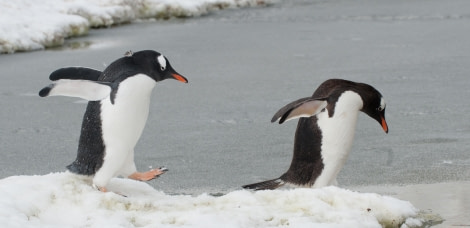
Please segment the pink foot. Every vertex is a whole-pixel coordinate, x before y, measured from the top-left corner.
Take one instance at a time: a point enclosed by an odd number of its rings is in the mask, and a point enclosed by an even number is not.
[[[160,175],[164,173],[165,172],[159,169],[152,169],[152,170],[145,172],[136,172],[130,175],[129,178],[131,179],[143,181],[148,181],[156,178]]]
[[[104,193],[108,191],[107,190],[106,187],[100,187],[93,184],[93,187],[100,191]]]

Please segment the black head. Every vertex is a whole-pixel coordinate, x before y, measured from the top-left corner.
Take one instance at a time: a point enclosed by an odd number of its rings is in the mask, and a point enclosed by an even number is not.
[[[385,101],[379,91],[378,91],[373,87],[367,84],[363,83],[357,83],[352,81],[341,79],[329,79],[321,84],[317,89],[312,96],[314,98],[327,98],[331,104],[334,104],[335,102],[344,91],[351,91],[355,92],[361,96],[363,102],[363,106],[360,111],[364,112],[372,118],[379,122],[386,133],[388,133],[388,126],[385,119],[385,108],[386,106]],[[332,115],[334,111],[334,105],[328,105],[326,109],[330,109],[330,115]]]
[[[124,59],[129,58],[127,59],[131,61],[135,64],[139,71],[141,71],[152,78],[157,82],[163,80],[171,78],[186,83],[189,81],[184,77],[175,71],[170,64],[167,58],[161,54],[155,51],[151,50],[144,50],[137,52],[133,53],[130,51],[126,53]]]
[[[363,101],[363,108],[360,110],[365,113],[372,118],[379,122],[386,133],[388,133],[388,127],[387,123],[385,119],[385,114],[386,104],[384,99],[380,92],[373,87],[367,84],[361,83],[357,83],[357,88],[356,92],[360,95]]]

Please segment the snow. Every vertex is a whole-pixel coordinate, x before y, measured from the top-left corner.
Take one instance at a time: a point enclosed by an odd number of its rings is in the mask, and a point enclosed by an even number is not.
[[[413,227],[421,225],[421,221],[416,218],[417,210],[409,202],[373,193],[360,193],[332,186],[319,189],[309,189],[303,188],[253,192],[245,190],[237,190],[218,197],[207,194],[195,195],[170,195],[156,190],[145,183],[121,178],[113,178],[108,188],[115,192],[101,193],[91,187],[89,178],[64,172],[39,176],[13,176],[0,180],[0,226],[13,228],[18,227],[179,227],[310,227],[370,227]]]
[[[16,0],[14,1],[0,1],[0,47],[0,53],[13,53],[19,51],[26,51],[42,49],[49,47],[62,45],[65,38],[86,35],[90,28],[101,27],[108,27],[114,25],[131,22],[136,20],[153,18],[160,19],[165,19],[173,17],[193,17],[203,15],[217,9],[263,5],[268,4],[271,0],[48,0],[44,1],[28,0]]]

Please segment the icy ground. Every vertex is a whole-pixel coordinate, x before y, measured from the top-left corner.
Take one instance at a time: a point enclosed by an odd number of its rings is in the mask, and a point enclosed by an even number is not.
[[[148,19],[152,18],[165,19],[172,17],[191,17],[204,15],[214,10],[226,8],[251,6],[267,4],[270,0],[49,0],[45,1],[25,0],[18,0],[14,1],[0,1],[0,53],[11,53],[19,51],[27,51],[62,45],[67,37],[86,35],[90,27],[107,27],[118,24],[127,23],[140,19]]]
[[[0,180],[0,224],[4,227],[14,228],[37,227],[206,227],[297,227],[380,227],[410,227],[422,225],[420,220],[414,218],[418,211],[409,202],[372,193],[359,193],[335,187],[328,187],[320,189],[299,189],[251,192],[244,190],[237,190],[221,196],[214,196],[203,194],[195,196],[185,195],[170,195],[155,190],[147,184],[127,179],[114,178],[108,188],[113,191],[128,196],[126,197],[110,192],[102,193],[92,188],[88,179],[68,173],[53,173],[43,176],[15,176]]]
[[[3,80],[0,84],[0,119],[1,177],[9,181],[16,178],[48,178],[38,177],[11,177],[21,175],[42,175],[63,170],[75,157],[85,105],[69,98],[42,99],[36,93],[48,83],[48,75],[57,68],[78,65],[102,70],[108,64],[129,50],[154,49],[166,55],[177,71],[190,79],[187,85],[168,80],[159,84],[153,94],[150,114],[145,131],[136,148],[136,160],[139,170],[166,165],[171,171],[148,185],[171,195],[188,193],[193,198],[205,193],[221,192],[230,195],[243,185],[280,176],[289,167],[296,123],[271,124],[269,120],[278,109],[290,101],[310,95],[323,80],[336,77],[368,83],[380,90],[387,102],[387,120],[391,129],[387,136],[377,123],[365,115],[360,115],[355,142],[347,162],[338,177],[339,187],[390,196],[409,201],[420,210],[439,214],[445,221],[435,228],[469,226],[470,184],[470,107],[467,102],[470,94],[468,39],[470,40],[469,0],[408,0],[385,1],[363,0],[354,1],[286,0],[268,7],[253,7],[242,10],[213,11],[209,17],[154,22],[150,20],[110,29],[91,29],[87,36],[66,40],[90,44],[80,49],[57,49],[0,56],[0,67]],[[6,204],[1,201],[3,216],[19,215],[11,195]],[[42,202],[33,189],[9,186],[7,191],[17,191],[20,198],[32,194],[35,201]],[[35,226],[38,219],[32,215],[27,226]],[[18,201],[36,212],[43,209]],[[49,186],[62,192],[60,185],[54,184]],[[328,223],[324,226],[348,226]],[[53,222],[41,227],[53,227]],[[363,186],[373,186],[363,191]],[[130,194],[128,198],[139,199]]]

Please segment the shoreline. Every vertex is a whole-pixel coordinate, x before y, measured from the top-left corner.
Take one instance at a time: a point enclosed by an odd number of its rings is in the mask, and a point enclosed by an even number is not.
[[[87,36],[90,30],[118,26],[123,24],[134,23],[140,20],[167,20],[173,18],[193,18],[207,15],[215,11],[233,8],[242,8],[262,6],[268,6],[275,3],[269,0],[259,1],[254,0],[232,1],[209,1],[203,0],[191,2],[174,2],[141,0],[133,2],[125,1],[119,1],[115,2],[106,0],[97,1],[82,0],[71,2],[58,0],[40,4],[30,1],[5,4],[0,3],[0,10],[7,12],[0,16],[0,21],[8,21],[0,24],[0,31],[4,31],[0,36],[0,54],[12,54],[18,52],[28,52],[64,46],[67,39],[83,36]],[[21,15],[31,15],[25,18]],[[48,21],[47,25],[42,21]]]

